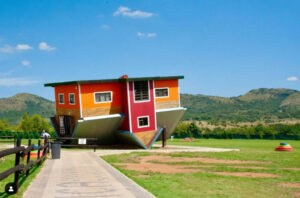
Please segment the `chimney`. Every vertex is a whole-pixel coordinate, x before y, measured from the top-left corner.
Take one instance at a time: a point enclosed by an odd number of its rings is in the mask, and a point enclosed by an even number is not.
[[[121,76],[120,79],[127,79],[128,77],[127,73],[126,75]]]

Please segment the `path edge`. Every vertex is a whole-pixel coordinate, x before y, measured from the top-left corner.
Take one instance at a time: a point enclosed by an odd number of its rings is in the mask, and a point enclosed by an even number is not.
[[[91,155],[95,155],[97,158],[97,160],[96,161],[101,165],[116,179],[129,191],[136,197],[141,198],[141,197],[146,198],[155,198],[155,196],[151,193],[139,185],[131,179],[125,175],[117,169],[101,158],[101,157],[94,153],[90,153]]]

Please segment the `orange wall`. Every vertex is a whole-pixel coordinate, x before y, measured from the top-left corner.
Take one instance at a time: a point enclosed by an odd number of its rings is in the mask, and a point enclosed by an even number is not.
[[[154,87],[157,88],[163,88],[168,87],[169,89],[169,97],[165,98],[155,98],[155,101],[158,102],[164,101],[179,100],[179,92],[178,83],[178,79],[173,79],[169,80],[155,80],[154,83]]]
[[[79,96],[78,85],[63,85],[61,86],[56,86],[55,89],[55,95],[56,107],[59,108],[79,108]],[[69,93],[74,93],[75,95],[75,105],[73,105],[69,104]],[[58,94],[64,94],[64,104],[59,104]]]
[[[121,83],[115,82],[111,83],[107,83],[89,84],[80,84],[81,88],[82,108],[87,108],[108,107],[111,106],[121,106]],[[95,104],[94,99],[94,93],[97,92],[104,92],[107,91],[112,91],[112,102],[102,103]]]

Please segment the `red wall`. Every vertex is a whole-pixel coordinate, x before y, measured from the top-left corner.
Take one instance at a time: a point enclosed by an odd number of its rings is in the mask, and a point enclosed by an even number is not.
[[[78,85],[64,85],[60,86],[56,86],[55,89],[55,94],[56,108],[79,108],[79,92]],[[69,104],[69,93],[74,93],[75,95],[75,104]],[[59,104],[58,95],[59,94],[64,94],[64,104]]]
[[[130,131],[129,115],[128,102],[127,86],[127,82],[122,82],[121,85],[121,90],[122,106],[123,112],[125,115],[123,122],[120,128],[122,130],[126,131]]]
[[[130,100],[131,120],[131,128],[133,133],[138,132],[150,131],[151,130],[156,130],[155,121],[156,118],[155,111],[154,96],[153,81],[149,81],[150,93],[150,101],[144,102],[134,102],[133,86],[133,82],[129,82],[129,90]],[[137,117],[141,117],[139,116],[149,116],[149,127],[138,128],[138,122]]]

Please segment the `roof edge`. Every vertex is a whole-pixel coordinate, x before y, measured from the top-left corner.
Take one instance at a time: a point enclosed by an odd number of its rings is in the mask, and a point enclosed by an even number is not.
[[[177,79],[184,79],[184,76],[169,76],[161,77],[157,76],[159,77],[148,77],[130,78],[125,78],[111,79],[93,80],[88,80],[70,81],[65,82],[47,83],[43,85],[46,87],[52,87],[65,85],[82,84],[88,84],[99,83],[116,82],[129,82],[134,81],[151,80],[160,80]]]

